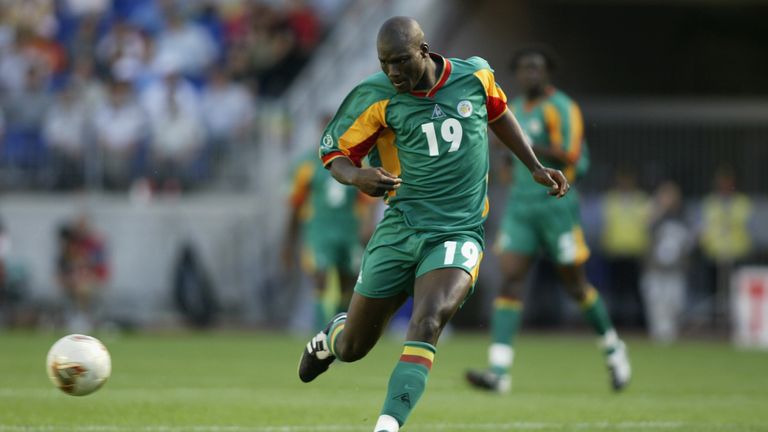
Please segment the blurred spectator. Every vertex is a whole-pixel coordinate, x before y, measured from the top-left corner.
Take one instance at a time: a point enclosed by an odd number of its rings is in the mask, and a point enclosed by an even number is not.
[[[218,48],[211,36],[203,27],[186,19],[180,11],[174,8],[168,8],[166,12],[166,28],[155,38],[155,63],[174,62],[185,75],[196,77],[201,76],[206,68],[210,66],[216,59],[218,55]]]
[[[101,15],[95,14],[88,14],[81,17],[78,22],[74,35],[68,38],[67,43],[67,52],[70,59],[80,57],[94,58],[96,52],[96,48],[99,37],[99,27],[102,19]]]
[[[255,121],[255,103],[251,94],[244,85],[234,82],[224,68],[216,67],[211,72],[208,78],[208,83],[202,94],[202,114],[214,152],[218,155],[222,155],[230,150],[232,145],[240,145],[247,139]]]
[[[659,186],[655,195],[653,213],[651,220],[651,242],[642,279],[642,291],[645,305],[646,319],[650,336],[653,340],[664,343],[672,342],[677,339],[681,316],[684,309],[687,290],[687,269],[693,244],[693,234],[685,220],[680,189],[676,182],[666,181]]]
[[[297,49],[300,57],[306,59],[319,42],[321,34],[320,23],[315,11],[308,5],[306,0],[289,0],[289,10],[287,16],[287,21],[295,36]]]
[[[146,40],[140,31],[124,20],[117,20],[109,29],[105,35],[99,40],[95,50],[96,58],[100,67],[104,70],[111,70],[113,65],[119,62],[128,62],[132,64],[143,64],[148,54],[149,48]]]
[[[147,118],[141,107],[133,98],[131,83],[119,79],[115,79],[110,83],[108,99],[96,108],[94,116],[94,130],[96,142],[100,152],[102,165],[104,185],[109,189],[126,189],[139,173],[140,155],[141,146],[147,135]]]
[[[190,187],[202,176],[204,167],[200,158],[205,138],[205,131],[197,116],[189,110],[184,110],[179,104],[175,92],[178,87],[168,86],[165,103],[151,118],[152,132],[152,138],[150,147],[151,165],[151,177],[158,189],[167,192],[177,192]]]
[[[4,4],[6,8],[5,17],[10,24],[17,28],[23,27],[28,28],[42,35],[53,35],[57,30],[59,25],[55,15],[55,7],[54,0],[26,0],[22,1],[9,1]]]
[[[0,56],[0,89],[5,94],[14,94],[21,91],[24,87],[27,72],[32,65],[32,59],[27,56],[22,47],[16,34],[16,30],[12,29],[9,33],[8,37],[7,46],[4,46]]]
[[[5,140],[0,151],[4,187],[33,186],[55,184],[62,187],[83,184],[81,173],[85,173],[85,184],[97,186],[102,171],[109,189],[121,189],[141,172],[143,160],[143,139],[150,129],[141,121],[133,101],[137,99],[150,119],[163,115],[168,87],[174,86],[176,110],[184,111],[184,118],[194,115],[212,136],[212,150],[223,151],[228,142],[243,140],[255,114],[253,96],[263,94],[277,98],[293,80],[318,45],[333,17],[339,14],[346,0],[221,1],[217,0],[180,1],[176,0],[0,0],[0,109],[6,117]],[[79,123],[82,111],[96,135],[99,152],[83,152],[76,157],[74,136],[80,134],[80,127],[67,132],[62,125]],[[51,141],[53,175],[45,175],[39,170],[46,161],[44,141]],[[74,166],[77,158],[84,159],[84,170],[60,169],[64,164]],[[200,92],[205,92],[205,111],[201,117]],[[75,111],[65,112],[62,107],[72,103]],[[64,82],[69,89],[53,95]],[[77,94],[77,103],[68,96],[70,91]],[[203,75],[217,64],[215,74]],[[101,79],[108,81],[109,96]],[[74,173],[69,180],[64,171]],[[64,148],[68,157],[62,158]]]
[[[43,149],[40,133],[44,114],[50,102],[50,95],[47,88],[48,84],[47,76],[41,67],[32,66],[26,70],[24,87],[21,91],[9,94],[3,101],[3,108],[6,118],[6,137],[2,159],[17,167],[37,169],[41,166],[44,158]]]
[[[87,127],[88,113],[85,105],[74,87],[69,84],[64,86],[58,91],[55,101],[46,112],[43,122],[43,137],[49,152],[49,168],[52,186],[59,190],[70,190],[84,185],[85,153],[88,147]]]
[[[700,244],[706,267],[707,280],[715,284],[707,289],[714,299],[713,310],[713,320],[716,325],[718,315],[724,312],[727,291],[733,269],[749,256],[752,246],[750,227],[752,216],[752,203],[750,198],[737,190],[735,176],[731,168],[723,166],[716,170],[713,185],[713,191],[703,199],[701,210]]]
[[[142,90],[139,96],[142,106],[150,118],[155,118],[166,111],[169,94],[173,95],[176,106],[187,114],[196,117],[200,115],[200,103],[199,96],[196,89],[188,80],[181,76],[178,65],[170,61],[170,62],[157,65],[159,74],[161,78],[153,81]]]
[[[72,70],[68,80],[69,84],[78,95],[79,100],[84,106],[89,116],[92,116],[97,106],[102,105],[106,97],[106,91],[103,84],[98,78],[95,73],[93,59],[86,57],[78,57],[73,60]]]
[[[619,169],[616,174],[614,187],[605,193],[602,204],[603,214],[603,227],[601,237],[602,248],[607,260],[610,274],[612,301],[608,302],[614,310],[612,314],[619,325],[642,325],[643,319],[642,301],[639,291],[640,264],[648,249],[650,240],[649,231],[650,203],[647,194],[637,186],[635,174],[625,169]]]
[[[109,276],[109,268],[105,243],[99,234],[94,231],[87,216],[82,214],[73,221],[65,223],[60,227],[58,234],[59,248],[57,259],[57,279],[68,301],[67,331],[78,332],[91,332],[96,325],[96,315],[98,302]]]

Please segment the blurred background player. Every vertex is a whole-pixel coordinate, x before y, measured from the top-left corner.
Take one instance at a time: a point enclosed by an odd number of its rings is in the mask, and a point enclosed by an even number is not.
[[[81,214],[72,221],[62,224],[58,232],[59,248],[57,257],[58,281],[69,303],[69,309],[65,318],[68,331],[84,333],[92,331],[97,324],[97,307],[103,291],[109,276],[109,268],[105,243],[101,236],[92,227],[87,215]]]
[[[302,270],[311,277],[315,289],[314,328],[322,328],[335,313],[346,310],[359,271],[359,258],[362,254],[361,240],[370,229],[367,223],[369,208],[369,199],[353,187],[343,185],[336,181],[324,167],[315,149],[311,149],[298,163],[293,174],[293,183],[290,199],[290,215],[284,253],[284,263],[289,273],[293,267],[296,250],[299,245]],[[330,287],[338,280],[339,294],[337,303],[329,307],[327,297]],[[334,271],[338,278],[330,277]],[[326,118],[326,125],[331,119]]]
[[[587,281],[584,265],[589,256],[589,250],[585,242],[579,215],[579,199],[576,189],[558,201],[550,199],[546,190],[532,180],[519,160],[514,160],[513,183],[509,190],[506,210],[496,245],[500,260],[503,282],[493,307],[488,370],[468,370],[465,377],[473,387],[505,393],[512,386],[509,372],[513,363],[515,338],[520,328],[526,277],[540,249],[544,249],[550,259],[556,263],[559,275],[568,294],[581,306],[584,316],[600,337],[614,390],[620,390],[628,383],[631,373],[624,343],[618,338],[603,302],[596,289]],[[553,69],[553,59],[547,50],[535,46],[518,51],[512,63],[522,94],[513,100],[512,109],[536,154],[545,164],[562,170],[571,183],[588,168],[588,158],[583,133],[583,121],[579,107],[567,96],[550,83],[550,74]]]

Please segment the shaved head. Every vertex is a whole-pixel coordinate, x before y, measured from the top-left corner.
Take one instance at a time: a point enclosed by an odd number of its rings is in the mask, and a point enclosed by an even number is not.
[[[398,16],[389,19],[381,26],[377,38],[377,49],[379,59],[382,69],[398,92],[408,92],[423,86],[429,89],[433,84],[436,66],[430,57],[428,44],[424,41],[424,34],[418,22],[414,18]]]
[[[382,26],[379,31],[377,39],[377,45],[380,46],[384,45],[390,47],[405,48],[418,47],[425,43],[424,38],[424,33],[419,24],[415,19],[408,17],[399,16],[388,19]]]

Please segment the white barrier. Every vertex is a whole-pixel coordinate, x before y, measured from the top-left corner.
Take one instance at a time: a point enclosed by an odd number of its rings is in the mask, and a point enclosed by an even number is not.
[[[733,342],[741,347],[768,349],[768,267],[755,267],[743,267],[734,273],[731,282],[731,294],[733,325]]]

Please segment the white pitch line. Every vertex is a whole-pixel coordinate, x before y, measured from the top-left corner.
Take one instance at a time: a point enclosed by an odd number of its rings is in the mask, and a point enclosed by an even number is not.
[[[330,425],[258,426],[233,426],[219,425],[185,426],[178,425],[172,426],[157,425],[141,426],[93,425],[60,426],[54,425],[29,426],[13,425],[0,425],[0,432],[143,432],[291,432],[370,431],[370,425],[338,425]],[[619,430],[623,429],[642,430],[676,430],[686,425],[680,422],[647,421],[649,422],[590,422],[568,423],[534,422],[486,423],[473,424],[441,423],[422,424],[418,425],[419,430],[438,431],[474,431],[551,430],[575,431],[588,430]]]

